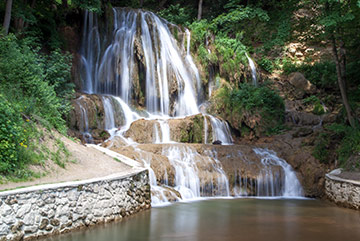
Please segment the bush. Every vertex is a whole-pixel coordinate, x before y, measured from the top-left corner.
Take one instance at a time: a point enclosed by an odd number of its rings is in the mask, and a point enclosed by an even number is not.
[[[298,65],[292,63],[287,59],[283,59],[283,73],[288,74],[295,72],[299,72],[303,73],[306,78],[313,84],[320,88],[334,88],[336,85],[337,77],[336,72],[336,68],[334,63],[326,61],[327,62],[318,62],[313,65],[308,64],[304,64]]]
[[[59,52],[52,53],[48,59],[41,55],[38,48],[32,48],[27,39],[17,40],[15,36],[11,34],[0,38],[0,56],[2,56],[0,60],[0,90],[7,99],[14,103],[22,103],[22,112],[27,115],[37,117],[50,127],[54,127],[60,130],[66,130],[65,122],[62,117],[69,109],[68,104],[61,99],[73,92],[73,88],[68,84],[71,63],[67,62],[69,57],[62,57]]]
[[[322,104],[320,99],[318,97],[314,96],[309,96],[303,100],[303,104],[309,106],[310,104],[313,108],[312,112],[316,115],[321,115],[325,113],[325,110]]]
[[[191,16],[192,16],[192,10],[188,8],[184,7],[180,7],[180,4],[174,4],[176,5],[171,5],[167,8],[158,12],[158,15],[172,23],[177,24],[184,25],[188,25],[193,20]]]
[[[264,58],[264,57],[259,60],[261,61],[258,61],[258,65],[263,69],[269,73],[272,73],[274,69],[274,66],[271,60],[267,58]]]
[[[360,162],[360,127],[354,128],[344,124],[333,124],[325,127],[325,132],[320,134],[315,143],[315,147],[313,152],[313,156],[319,160],[320,162],[329,164],[331,159],[338,159],[340,167],[348,168],[352,168],[354,163],[351,163],[351,157],[358,157]]]
[[[339,124],[333,124],[327,129],[334,132],[337,137],[340,141],[338,148],[336,150],[337,156],[338,154],[338,159],[341,165],[345,165],[347,160],[348,160],[351,155],[360,153],[360,129],[358,128],[353,128],[347,125]]]
[[[23,122],[18,110],[14,109],[12,105],[0,94],[0,154],[0,173],[8,173],[15,170],[18,165],[19,161],[19,155],[20,149],[28,147],[27,146],[25,133],[23,127]]]
[[[215,98],[217,112],[222,114],[224,119],[228,120],[232,127],[241,131],[243,124],[254,129],[257,135],[271,135],[279,132],[283,127],[285,112],[284,102],[278,93],[265,84],[255,88],[253,85],[247,83],[243,83],[236,89],[230,89],[226,87],[220,89]],[[251,126],[253,122],[257,123]]]
[[[50,129],[54,127],[60,131],[66,132],[66,126],[63,116],[66,116],[70,108],[68,97],[73,93],[73,85],[69,84],[70,76],[71,60],[69,56],[61,54],[60,51],[55,51],[46,56],[41,54],[38,48],[30,44],[30,39],[26,39],[18,40],[14,35],[10,34],[6,36],[0,36],[0,146],[0,174],[16,176],[25,179],[32,175],[31,171],[26,171],[25,164],[32,163],[36,163],[44,159],[39,151],[38,140],[41,136],[38,132],[35,123],[40,123]]]
[[[327,133],[321,133],[317,139],[315,143],[315,147],[312,154],[317,159],[322,163],[329,164],[330,156],[329,148],[330,146],[330,135]]]

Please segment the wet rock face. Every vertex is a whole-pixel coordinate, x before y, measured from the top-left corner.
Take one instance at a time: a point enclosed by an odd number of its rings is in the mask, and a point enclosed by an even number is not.
[[[141,119],[136,121],[132,123],[129,130],[125,133],[125,137],[130,138],[134,141],[142,144],[149,143],[155,143],[157,138],[159,138],[159,140],[163,140],[161,128],[165,128],[160,125],[166,125],[170,132],[170,140],[172,141],[184,143],[205,143],[205,135],[206,137],[206,142],[211,143],[213,138],[212,135],[212,130],[211,123],[209,117],[199,114],[179,119],[171,119],[164,121],[160,120],[149,120]]]
[[[116,104],[114,100],[109,97],[102,96],[93,94],[77,94],[77,98],[72,101],[72,109],[69,116],[69,128],[70,126],[69,134],[76,137],[80,139],[84,142],[92,138],[92,141],[97,144],[103,142],[111,136],[106,129],[105,131],[105,119],[104,98],[108,98],[109,102],[112,106],[114,113],[114,122],[115,126],[122,126],[124,123],[124,115],[121,108]]]
[[[200,182],[200,193],[204,196],[212,196],[219,195],[219,190],[224,190],[220,181],[221,175],[221,169],[226,176],[229,186],[230,195],[244,195],[255,196],[259,194],[265,195],[259,188],[258,183],[264,175],[264,165],[260,162],[260,157],[256,155],[251,146],[241,145],[223,145],[183,144],[142,144],[135,147],[120,147],[115,144],[111,146],[112,150],[142,163],[146,163],[151,166],[157,179],[157,185],[164,185],[172,187],[176,186],[176,180],[178,174],[183,175],[174,167],[174,163],[170,160],[171,152],[174,148],[180,150],[179,156],[186,155],[182,158],[190,157],[193,164]],[[280,182],[284,177],[283,169],[279,166],[266,167],[267,172]],[[169,198],[174,199],[173,192],[163,192]],[[280,183],[275,191],[278,195],[282,187]]]

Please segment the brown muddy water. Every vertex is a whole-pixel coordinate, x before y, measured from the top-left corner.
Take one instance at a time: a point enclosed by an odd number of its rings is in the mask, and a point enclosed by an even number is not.
[[[211,241],[215,240],[226,241],[308,241],[360,241],[360,211],[341,208],[316,200],[264,199],[219,199],[217,200],[209,200],[187,203],[180,203],[163,207],[157,207],[117,223],[113,223],[54,237],[47,240],[58,241],[67,241],[71,240],[82,241],[198,241]]]

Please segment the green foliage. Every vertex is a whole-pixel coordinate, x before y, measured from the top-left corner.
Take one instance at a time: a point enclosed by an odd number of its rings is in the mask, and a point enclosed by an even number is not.
[[[360,152],[360,127],[354,128],[344,124],[338,124],[336,123],[326,127],[325,132],[321,133],[318,137],[315,143],[315,147],[312,155],[323,163],[329,164],[329,160],[335,157],[339,162],[340,166],[347,168],[352,165],[352,164],[349,158],[353,156],[358,156]]]
[[[66,128],[65,121],[62,117],[67,115],[70,108],[68,97],[73,93],[73,85],[69,84],[70,78],[70,67],[71,63],[69,55],[63,55],[58,51],[54,51],[48,56],[42,55],[37,47],[33,47],[30,43],[32,39],[26,39],[18,40],[14,35],[10,34],[6,36],[0,36],[0,146],[0,174],[12,175],[23,180],[36,173],[24,171],[26,165],[30,163],[37,164],[42,164],[38,161],[47,159],[42,152],[38,150],[36,139],[40,138],[41,134],[36,130],[35,123],[39,122],[49,128],[54,127],[61,131],[65,132]]]
[[[347,125],[339,124],[332,124],[328,129],[333,132],[335,133],[337,139],[341,140],[340,141],[338,148],[336,150],[337,155],[341,165],[345,165],[350,156],[354,154],[358,154],[360,151],[360,128],[353,128]]]
[[[193,20],[191,16],[192,11],[189,9],[185,7],[180,7],[180,4],[176,4],[174,5],[170,5],[169,7],[158,12],[158,15],[172,23],[176,24],[185,25],[189,25],[189,23]]]
[[[308,97],[303,100],[303,104],[309,106],[311,105],[313,108],[312,112],[317,115],[321,115],[325,113],[325,111],[320,99],[317,97],[313,95]]]
[[[249,24],[250,20],[252,24],[256,24],[258,22],[266,22],[270,19],[266,11],[260,8],[247,6],[245,7],[239,5],[230,9],[230,11],[226,13],[220,15],[213,20],[214,23],[221,31],[226,33],[233,32],[237,33],[242,31],[245,26]]]
[[[14,171],[19,162],[19,153],[22,148],[26,147],[26,136],[23,127],[23,123],[22,119],[18,110],[14,109],[10,102],[5,99],[0,93],[0,154],[0,173],[6,173]]]
[[[256,134],[262,134],[271,135],[276,133],[281,130],[284,122],[285,111],[284,102],[277,92],[270,88],[266,84],[256,87],[247,83],[243,83],[236,89],[230,89],[226,87],[222,88],[217,94],[216,99],[216,108],[218,112],[225,114],[224,118],[228,120],[236,129],[241,130],[244,123],[250,119],[254,119],[256,123],[255,128],[258,133]],[[237,126],[234,126],[235,122]]]
[[[65,97],[72,93],[73,89],[71,85],[68,85],[70,69],[68,56],[61,56],[59,52],[55,52],[51,54],[48,60],[42,56],[37,48],[33,49],[27,41],[27,39],[22,40],[18,40],[12,35],[8,35],[0,38],[0,54],[2,57],[0,60],[0,91],[6,96],[14,102],[22,103],[22,112],[27,115],[31,115],[34,117],[40,117],[39,120],[46,120],[43,122],[60,130],[65,130],[65,122],[62,117],[69,109],[67,102],[58,97]]]
[[[322,163],[328,164],[330,159],[330,154],[329,150],[330,146],[330,135],[327,133],[321,133],[318,137],[315,143],[315,147],[312,154],[317,159]]]
[[[82,9],[86,9],[90,11],[97,12],[101,12],[101,0],[70,0],[72,7],[74,7]]]
[[[269,73],[272,73],[274,69],[275,68],[273,62],[268,58],[264,57],[260,59],[261,60],[257,62],[260,67]]]
[[[247,65],[247,59],[245,54],[246,52],[246,47],[240,42],[238,38],[230,38],[226,36],[221,36],[220,34],[215,40],[215,44],[218,55],[221,59],[222,67],[228,75],[229,74],[235,74],[235,73],[239,68],[240,63]]]
[[[60,100],[61,104],[59,107],[59,112],[65,117],[70,110],[71,106],[69,101],[74,93],[75,85],[71,81],[71,74],[70,76],[71,69],[72,57],[69,53],[63,54],[59,50],[55,50],[47,57],[47,61],[45,63],[45,79],[54,89],[59,100]]]

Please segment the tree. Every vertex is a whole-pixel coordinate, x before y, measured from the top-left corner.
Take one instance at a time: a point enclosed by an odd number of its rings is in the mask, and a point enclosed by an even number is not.
[[[203,0],[199,0],[198,7],[198,12],[197,19],[200,20],[201,20],[202,16],[202,10]]]
[[[333,58],[336,65],[337,79],[342,99],[342,101],[346,111],[348,121],[351,127],[355,128],[355,119],[350,105],[348,100],[346,84],[346,48],[344,38],[346,31],[344,28],[345,25],[351,23],[355,18],[353,14],[353,8],[358,6],[360,1],[350,0],[335,1],[333,0],[320,0],[319,2],[322,10],[319,16],[319,22],[323,27],[324,32],[325,36],[330,43],[332,48]]]
[[[13,0],[7,0],[6,5],[5,15],[4,18],[3,27],[5,31],[5,33],[7,36],[9,29],[11,17],[12,5]]]

